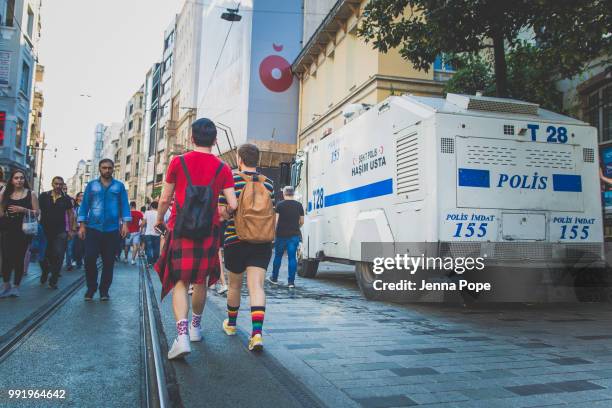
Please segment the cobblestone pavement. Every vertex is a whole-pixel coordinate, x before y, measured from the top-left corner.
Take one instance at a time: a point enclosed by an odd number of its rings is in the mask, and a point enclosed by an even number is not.
[[[532,407],[537,406],[612,407],[612,306],[608,304],[539,306],[519,305],[482,306],[467,308],[460,306],[422,304],[404,305],[366,301],[359,293],[351,267],[333,264],[322,264],[316,280],[297,279],[298,289],[290,290],[285,286],[267,286],[268,303],[264,328],[266,353],[271,354],[328,406],[383,407],[425,406],[448,407]],[[243,296],[239,319],[240,329],[250,332],[250,317],[247,299]],[[221,314],[225,309],[225,298],[215,294],[209,298],[211,307]]]

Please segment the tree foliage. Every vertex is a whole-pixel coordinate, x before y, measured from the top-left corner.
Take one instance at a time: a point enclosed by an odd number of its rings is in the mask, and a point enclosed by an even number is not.
[[[602,55],[612,55],[610,28],[612,24],[612,0],[404,0],[370,0],[365,9],[363,22],[359,29],[359,35],[372,42],[375,49],[385,52],[392,48],[398,48],[401,55],[418,69],[427,71],[438,55],[445,54],[463,55],[476,61],[485,53],[493,54],[492,63],[495,74],[495,94],[500,97],[509,95],[507,50],[519,47],[527,32],[538,47],[532,53],[553,77],[568,77],[581,72],[589,61]]]
[[[518,44],[507,52],[508,97],[536,103],[545,108],[558,112],[562,111],[562,94],[556,89],[555,80],[551,75],[547,67],[540,63],[538,59],[538,49],[534,46],[524,42]],[[495,96],[495,77],[491,69],[491,64],[482,56],[456,56],[453,60],[454,65],[458,67],[457,71],[445,85],[445,92],[473,94],[479,91],[488,96]]]

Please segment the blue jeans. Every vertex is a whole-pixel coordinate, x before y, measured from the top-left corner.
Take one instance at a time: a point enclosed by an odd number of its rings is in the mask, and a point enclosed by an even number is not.
[[[154,264],[159,257],[160,251],[160,236],[150,235],[144,235],[145,245],[145,250],[147,258],[147,262],[150,264]]]
[[[82,240],[77,236],[75,236],[72,241],[72,257],[74,261],[76,261],[77,266],[79,269],[83,265],[84,249],[85,244],[84,240]]]
[[[275,255],[273,263],[272,277],[271,279],[275,281],[278,280],[278,276],[281,263],[284,252],[287,251],[288,259],[288,284],[294,284],[297,267],[297,250],[300,240],[300,235],[290,237],[276,237],[275,242]]]
[[[94,294],[98,288],[98,280],[97,257],[101,256],[103,265],[99,288],[101,295],[107,295],[113,279],[113,271],[115,259],[115,255],[120,237],[118,231],[108,232],[103,232],[87,227],[85,241],[85,262],[87,285],[89,294]]]
[[[66,266],[72,266],[73,258],[73,246],[74,240],[74,236],[73,239],[67,241],[66,251],[65,258],[65,262]]]

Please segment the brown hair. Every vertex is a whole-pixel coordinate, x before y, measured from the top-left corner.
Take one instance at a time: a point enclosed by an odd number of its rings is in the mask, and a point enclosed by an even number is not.
[[[15,190],[14,185],[12,181],[14,176],[18,173],[21,173],[24,177],[25,180],[24,185],[24,189],[30,190],[30,188],[27,177],[26,172],[20,169],[16,169],[11,172],[10,177],[3,192],[2,203],[3,207],[6,207],[11,196]]]
[[[260,152],[257,146],[249,143],[245,143],[238,147],[238,155],[246,167],[256,167],[259,162]]]

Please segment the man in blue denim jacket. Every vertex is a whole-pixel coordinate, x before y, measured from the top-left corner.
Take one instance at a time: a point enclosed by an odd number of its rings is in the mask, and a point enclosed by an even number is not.
[[[100,178],[87,183],[77,220],[80,224],[79,237],[85,240],[85,263],[87,283],[86,301],[92,300],[94,295],[98,288],[97,257],[101,255],[103,263],[103,268],[100,280],[100,300],[105,301],[109,300],[109,289],[112,282],[116,248],[119,244],[119,237],[125,238],[128,232],[127,223],[132,219],[126,190],[123,183],[113,178],[114,164],[111,159],[102,159],[99,164]]]

